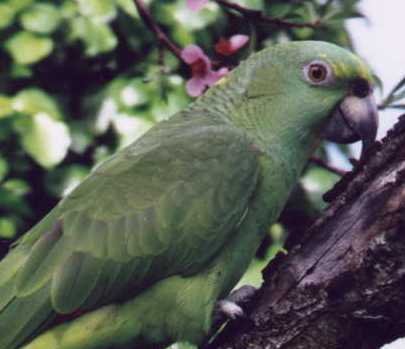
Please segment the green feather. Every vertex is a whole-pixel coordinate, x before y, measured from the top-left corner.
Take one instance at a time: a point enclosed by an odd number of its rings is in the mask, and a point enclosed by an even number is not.
[[[104,260],[90,256],[90,255],[80,252],[76,252],[64,261],[60,267],[56,269],[52,280],[51,293],[51,297],[53,306],[56,311],[63,314],[68,314],[79,308],[85,301],[93,290],[100,276],[104,264]]]
[[[18,297],[24,297],[36,291],[44,285],[49,279],[50,275],[53,271],[54,267],[66,257],[66,248],[60,241],[62,234],[62,227],[60,223],[56,223],[54,230],[46,233],[35,243],[31,250],[31,252],[23,267],[18,271],[16,286]]]

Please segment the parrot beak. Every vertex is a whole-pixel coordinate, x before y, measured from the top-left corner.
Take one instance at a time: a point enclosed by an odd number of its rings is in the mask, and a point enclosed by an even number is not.
[[[365,93],[361,93],[346,96],[333,111],[332,116],[323,133],[324,138],[333,142],[344,144],[362,140],[362,150],[361,159],[366,152],[375,141],[378,127],[378,115],[376,103],[373,94],[370,92]]]

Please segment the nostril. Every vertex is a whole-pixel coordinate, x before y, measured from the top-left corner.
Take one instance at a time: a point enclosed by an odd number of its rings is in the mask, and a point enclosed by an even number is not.
[[[371,90],[371,88],[369,83],[367,80],[363,79],[360,78],[353,81],[352,90],[353,95],[357,96],[355,97],[363,98],[368,96]]]

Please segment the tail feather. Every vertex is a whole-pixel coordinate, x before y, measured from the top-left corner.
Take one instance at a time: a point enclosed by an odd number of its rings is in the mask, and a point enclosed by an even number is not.
[[[0,312],[0,349],[16,349],[24,343],[46,322],[54,315],[50,299],[50,285],[47,285],[29,296],[20,298],[14,297]]]

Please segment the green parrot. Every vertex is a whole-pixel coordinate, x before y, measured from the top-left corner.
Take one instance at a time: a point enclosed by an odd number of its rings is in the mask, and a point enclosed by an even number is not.
[[[363,140],[363,151],[375,141],[377,127],[377,109],[373,97],[373,78],[368,66],[355,55],[337,46],[325,42],[304,41],[278,44],[254,54],[184,110],[155,126],[142,137],[95,168],[86,179],[16,243],[0,264],[0,349],[54,349],[139,348],[160,348],[177,341],[201,344],[211,329],[216,304],[230,292],[247,269],[269,225],[277,219],[310,156],[323,138],[341,143]],[[242,314],[237,304],[223,302],[219,310],[232,317]]]

